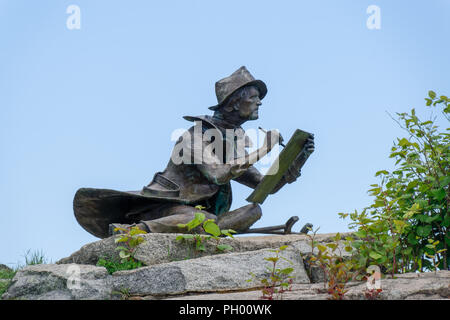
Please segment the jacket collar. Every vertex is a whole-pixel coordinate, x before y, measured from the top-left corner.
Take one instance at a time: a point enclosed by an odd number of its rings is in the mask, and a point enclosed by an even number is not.
[[[229,129],[240,129],[245,132],[241,126],[236,127],[222,119],[221,119],[207,115],[201,115],[199,116],[184,116],[183,118],[188,121],[194,122],[195,121],[202,121],[207,123],[213,127],[221,131],[224,136],[226,135],[226,130]],[[249,137],[245,134],[245,147],[252,147],[253,144]]]
[[[188,121],[194,122],[195,121],[203,121],[209,124],[215,128],[220,130],[224,135],[226,130],[227,129],[241,129],[243,130],[241,126],[236,127],[232,124],[222,119],[221,119],[207,115],[201,115],[199,116],[184,116],[183,118]]]

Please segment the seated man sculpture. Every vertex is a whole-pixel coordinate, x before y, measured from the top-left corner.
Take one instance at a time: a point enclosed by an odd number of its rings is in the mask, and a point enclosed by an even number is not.
[[[196,123],[178,139],[165,171],[156,173],[152,181],[140,191],[132,191],[126,192],[104,189],[82,188],[78,190],[74,198],[74,213],[79,224],[90,233],[102,239],[111,235],[116,225],[136,225],[147,232],[160,233],[170,233],[181,232],[179,224],[184,224],[192,220],[199,209],[194,207],[201,205],[207,219],[214,219],[221,229],[232,229],[238,232],[244,232],[262,216],[260,205],[255,202],[229,212],[232,199],[230,180],[233,180],[255,189],[264,177],[253,165],[261,158],[271,151],[274,146],[282,141],[281,135],[275,130],[268,131],[261,147],[252,153],[240,152],[238,146],[250,147],[251,141],[240,126],[247,121],[258,119],[258,110],[267,92],[267,87],[263,81],[255,79],[244,66],[229,76],[215,83],[215,88],[218,104],[209,108],[215,112],[212,116],[185,116],[184,119]],[[310,136],[299,155],[293,162],[280,181],[270,193],[275,193],[286,184],[294,182],[300,175],[301,158],[312,153],[314,149],[314,137]],[[212,140],[224,153],[211,150],[206,152]],[[229,131],[235,132],[230,139]],[[205,134],[212,139],[205,139]]]

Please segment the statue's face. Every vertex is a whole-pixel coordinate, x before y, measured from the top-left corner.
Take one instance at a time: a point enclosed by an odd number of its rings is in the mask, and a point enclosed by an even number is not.
[[[254,87],[250,87],[248,96],[247,97],[240,100],[239,109],[239,116],[243,119],[250,120],[254,120],[258,119],[258,111],[259,107],[262,103],[259,97],[259,93],[258,89]]]

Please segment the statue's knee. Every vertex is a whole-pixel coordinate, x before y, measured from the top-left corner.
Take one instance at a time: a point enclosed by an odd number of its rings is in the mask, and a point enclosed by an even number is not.
[[[241,232],[246,230],[257,221],[261,218],[262,214],[262,210],[258,204],[250,204],[234,210],[223,214],[218,218],[218,224],[221,229],[232,229],[238,232]]]

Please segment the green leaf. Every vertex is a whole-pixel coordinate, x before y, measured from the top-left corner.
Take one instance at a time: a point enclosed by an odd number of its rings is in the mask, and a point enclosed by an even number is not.
[[[450,238],[448,235],[445,239],[446,244],[449,246],[450,246]]]
[[[406,249],[402,250],[402,253],[407,256],[411,254],[412,252],[412,247],[407,247]]]
[[[429,217],[428,215],[424,221],[425,222],[429,224],[433,223],[432,222],[441,220],[441,218],[438,214],[434,214],[436,215]]]
[[[448,176],[444,176],[440,178],[440,187],[442,187],[442,188],[448,185],[449,183],[450,185],[450,175]]]
[[[129,258],[130,257],[130,253],[128,253],[124,251],[120,251],[119,253],[119,257],[123,259]]]
[[[206,232],[214,236],[215,237],[217,237],[221,235],[221,231],[220,229],[214,221],[214,220],[211,219],[204,222],[203,227],[205,231]]]
[[[434,198],[440,202],[441,201],[445,198],[446,194],[445,190],[442,188],[438,189],[434,189],[430,190]]]
[[[379,170],[381,171],[377,171],[375,175],[375,177],[379,176],[380,175],[389,175],[389,172],[385,170]],[[374,185],[377,186],[379,185]]]
[[[284,245],[280,247],[279,250],[283,251],[288,248],[288,245]]]
[[[235,237],[231,234],[236,233],[237,233],[237,232],[231,229],[224,229],[226,230],[221,230],[222,235],[225,235],[229,237],[233,238]]]
[[[411,144],[406,138],[403,138],[399,140],[398,145],[402,147],[405,146],[407,146]]]
[[[128,241],[128,237],[120,237],[115,239],[115,243],[125,242]]]
[[[204,245],[201,241],[197,241],[196,244],[196,250],[201,251],[205,251],[206,249]]]
[[[377,208],[384,207],[385,205],[385,204],[384,200],[376,200],[374,204],[372,206],[373,208]]]
[[[446,215],[443,222],[442,221],[442,226],[448,228],[450,225],[450,215],[448,214],[446,214]]]
[[[374,251],[371,251],[369,254],[370,257],[376,260],[382,258],[382,255]]]
[[[360,231],[354,232],[354,235],[360,238],[364,238],[367,237],[367,233],[365,231],[361,230]]]
[[[418,209],[426,207],[428,205],[428,201],[426,200],[421,199],[418,199],[414,200],[415,203],[419,205],[419,207],[415,207]]]
[[[426,237],[430,234],[432,227],[431,225],[427,225],[425,226],[418,226],[416,231],[418,236],[422,237]]]
[[[147,232],[138,228],[139,227],[133,227],[132,229],[131,227],[130,234],[132,236],[140,234],[146,234]]]
[[[431,99],[435,99],[436,97],[436,93],[434,91],[430,90],[429,92],[428,90],[428,94]]]
[[[280,270],[280,273],[287,275],[294,271],[294,269],[289,267],[290,268],[287,268]]]
[[[200,221],[203,222],[205,218],[205,215],[201,212],[196,212],[194,215],[194,220]]]
[[[205,219],[205,215],[204,214],[200,212],[196,212],[194,215],[194,216],[193,220],[189,221],[186,225],[189,231],[193,229],[202,224]]]
[[[217,249],[221,251],[225,251],[228,250],[230,251],[234,249],[229,245],[225,244],[219,244],[221,245],[217,245]]]
[[[414,233],[409,233],[407,237],[408,243],[412,245],[414,245],[418,244],[418,242]]]

